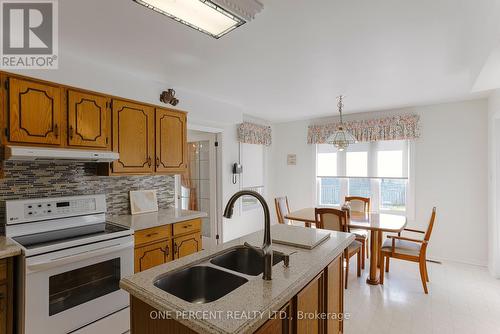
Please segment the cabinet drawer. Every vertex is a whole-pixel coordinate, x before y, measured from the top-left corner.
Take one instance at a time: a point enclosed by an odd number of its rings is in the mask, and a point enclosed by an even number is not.
[[[141,245],[157,241],[163,239],[171,237],[171,228],[169,224],[164,226],[160,226],[148,229],[137,231],[135,233],[135,245]]]
[[[7,259],[1,259],[0,262],[0,282],[3,282],[7,280],[7,274],[8,270]]]
[[[174,224],[173,229],[173,234],[174,236],[181,235],[183,234],[196,232],[201,230],[201,219],[193,219],[195,220],[191,220],[178,223]]]

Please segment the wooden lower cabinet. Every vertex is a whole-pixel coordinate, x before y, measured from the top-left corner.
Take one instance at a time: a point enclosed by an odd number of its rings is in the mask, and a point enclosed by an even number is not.
[[[136,273],[194,253],[202,250],[201,229],[201,219],[194,219],[173,224],[159,226],[135,232],[135,240],[134,269]]]
[[[322,325],[322,321],[316,316],[323,312],[323,292],[324,288],[323,285],[324,273],[322,273],[315,278],[301,291],[296,296],[295,304],[296,306],[296,311],[295,315],[296,321],[297,333],[302,334],[322,333],[323,326]]]
[[[135,272],[140,272],[164,263],[168,262],[172,260],[172,256],[170,247],[171,239],[165,239],[148,245],[140,247],[135,247],[135,264],[134,266]]]
[[[174,238],[173,243],[173,252],[174,259],[178,259],[185,256],[198,252],[202,249],[201,232],[196,232],[198,233],[194,233]]]
[[[253,333],[257,334],[342,334],[342,320],[337,320],[343,316],[343,255],[341,254],[334,260],[288,302],[282,308],[276,315],[272,317]],[[150,315],[154,308],[135,297],[131,297],[131,334],[161,334],[165,333],[192,334],[196,332],[173,319],[151,319]]]
[[[254,334],[292,334],[292,317],[291,319],[292,306],[289,301],[272,319],[269,320],[261,327]]]
[[[344,283],[343,274],[343,256],[339,256],[325,269],[325,304],[326,314],[330,316],[326,321],[326,334],[337,334],[343,332],[343,323],[342,319],[339,315],[343,316],[343,304],[344,288],[343,281]]]
[[[13,334],[13,293],[14,289],[13,284],[13,258],[9,258],[5,259],[1,259],[0,262],[0,334]]]

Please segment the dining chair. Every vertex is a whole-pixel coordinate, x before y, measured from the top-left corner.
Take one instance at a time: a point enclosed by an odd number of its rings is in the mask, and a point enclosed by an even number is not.
[[[347,232],[347,213],[346,211],[330,208],[315,208],[315,219],[317,228],[330,230],[343,232]],[[349,260],[355,255],[357,255],[357,276],[361,277],[361,260],[362,256],[361,252],[362,244],[355,240],[345,249],[344,254],[346,261],[345,290],[348,286]]]
[[[283,197],[279,197],[275,198],[275,205],[277,214],[278,222],[281,224],[288,224],[288,220],[284,218],[286,215],[290,213],[290,212],[287,195]]]
[[[370,198],[366,197],[356,196],[346,196],[345,199],[346,202],[350,202],[351,206],[351,210],[357,212],[362,212],[366,213],[370,212],[371,207]]]
[[[345,196],[345,202],[349,202],[351,206],[351,211],[357,212],[368,213],[370,212],[370,198],[357,196]],[[362,243],[363,248],[362,251],[362,255],[363,259],[361,264],[363,270],[365,267],[365,257],[368,258],[369,254],[369,239],[368,241],[369,234],[367,230],[359,229],[349,229],[349,232],[356,235],[356,240]]]
[[[390,257],[397,259],[420,263],[419,264],[420,275],[425,294],[428,294],[427,282],[430,282],[426,262],[426,253],[436,216],[436,207],[434,207],[426,231],[405,228],[404,231],[423,234],[423,239],[417,239],[405,237],[398,235],[389,235],[382,245],[380,267],[380,283],[384,284],[384,257],[385,259],[385,271],[389,272]]]

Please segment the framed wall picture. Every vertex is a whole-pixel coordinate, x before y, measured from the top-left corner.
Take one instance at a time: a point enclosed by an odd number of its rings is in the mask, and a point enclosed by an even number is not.
[[[156,190],[141,190],[137,191],[130,191],[130,201],[131,213],[132,215],[137,214],[152,212],[158,211],[158,204]]]

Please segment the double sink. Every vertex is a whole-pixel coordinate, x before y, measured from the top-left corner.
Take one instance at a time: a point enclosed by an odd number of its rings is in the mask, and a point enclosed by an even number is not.
[[[154,283],[155,286],[171,294],[188,302],[202,304],[214,301],[226,295],[247,282],[247,278],[232,273],[212,266],[204,265],[196,265],[187,268],[160,276]],[[238,246],[210,259],[210,263],[215,266],[224,268],[228,270],[250,276],[257,276],[263,273],[264,263],[264,258],[256,251],[250,247],[242,246]],[[273,251],[273,266],[285,260],[286,255],[280,252]]]

